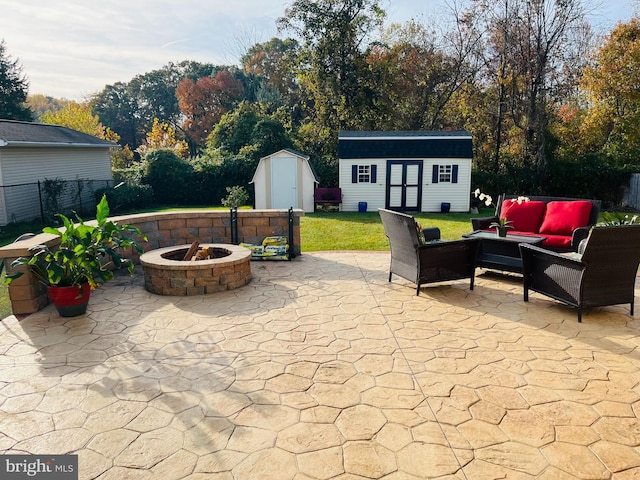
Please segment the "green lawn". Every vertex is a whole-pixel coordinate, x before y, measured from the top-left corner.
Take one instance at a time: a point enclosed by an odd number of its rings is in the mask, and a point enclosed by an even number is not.
[[[378,251],[388,250],[389,246],[379,216],[377,212],[357,213],[339,212],[329,213],[308,213],[300,219],[301,241],[302,252],[337,250],[355,250]],[[479,215],[473,215],[466,213],[420,213],[413,216],[424,228],[431,227],[438,227],[441,231],[442,240],[460,238],[462,234],[471,232],[471,216],[489,216],[493,213],[488,210]]]

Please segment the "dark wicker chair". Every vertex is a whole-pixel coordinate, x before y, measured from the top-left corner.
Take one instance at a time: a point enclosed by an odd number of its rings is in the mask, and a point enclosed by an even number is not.
[[[640,225],[622,225],[624,226],[594,227],[588,239],[581,258],[576,254],[562,254],[531,245],[519,244],[523,263],[524,289],[524,302],[528,301],[528,291],[532,290],[577,308],[578,322],[582,322],[582,312],[584,308],[629,303],[631,316],[634,312],[634,287],[640,261]]]
[[[385,233],[389,240],[391,253],[391,261],[389,275],[390,282],[393,274],[397,275],[416,284],[416,295],[420,294],[420,288],[422,284],[470,278],[470,289],[474,290],[475,260],[478,251],[479,241],[472,239],[465,239],[450,241],[437,241],[421,244],[416,227],[415,221],[412,216],[384,209],[378,209],[384,227]]]

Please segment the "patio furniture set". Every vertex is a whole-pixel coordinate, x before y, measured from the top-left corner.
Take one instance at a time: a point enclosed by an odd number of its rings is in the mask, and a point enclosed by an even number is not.
[[[425,242],[412,216],[385,209],[378,210],[390,244],[391,256],[389,282],[394,274],[416,284],[416,294],[419,296],[421,285],[468,278],[473,291],[476,267],[522,274],[523,279],[523,300],[529,301],[529,291],[534,291],[576,308],[579,323],[585,308],[630,303],[630,315],[634,314],[634,287],[640,261],[640,225],[596,226],[600,205],[600,201],[549,197],[531,197],[528,201],[517,203],[514,196],[500,196],[495,217],[471,219],[474,231],[457,240],[441,241],[432,228]],[[504,238],[489,229],[489,225],[501,217],[508,219],[513,229]]]

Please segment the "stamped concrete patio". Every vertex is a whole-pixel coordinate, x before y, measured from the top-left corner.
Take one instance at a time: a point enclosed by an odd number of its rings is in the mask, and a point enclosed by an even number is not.
[[[524,304],[518,278],[479,272],[474,292],[465,280],[424,288],[416,298],[414,286],[399,278],[387,283],[388,253],[305,253],[291,262],[253,262],[253,282],[235,291],[204,296],[160,297],[143,290],[141,277],[120,277],[94,293],[86,316],[64,320],[50,307],[19,322],[11,316],[0,324],[0,449],[1,453],[79,454],[80,479],[390,479],[640,479],[640,317],[630,318],[627,305],[590,310],[579,325],[574,310],[535,294]]]

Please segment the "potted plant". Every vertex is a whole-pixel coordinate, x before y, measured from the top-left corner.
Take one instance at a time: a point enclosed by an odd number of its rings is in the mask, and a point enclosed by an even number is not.
[[[498,236],[501,237],[507,237],[507,229],[513,228],[512,222],[502,215],[489,225],[489,228],[495,228]],[[482,193],[478,187],[473,193],[476,199],[482,202],[488,207],[495,207],[491,196],[483,193]],[[515,200],[518,204],[531,201],[528,197],[520,196]]]
[[[63,222],[63,228],[45,227],[42,232],[60,236],[59,246],[38,245],[31,248],[33,256],[16,258],[11,264],[12,269],[27,267],[7,276],[6,283],[10,283],[28,271],[39,281],[46,286],[51,301],[61,316],[74,316],[83,314],[86,310],[91,290],[114,278],[114,269],[125,267],[133,275],[134,264],[132,260],[122,257],[123,249],[132,247],[139,253],[144,252],[135,237],[147,240],[136,226],[120,225],[108,219],[110,209],[105,195],[97,205],[95,222],[86,223],[76,214],[76,222],[72,222],[69,218],[62,214],[56,214]]]

